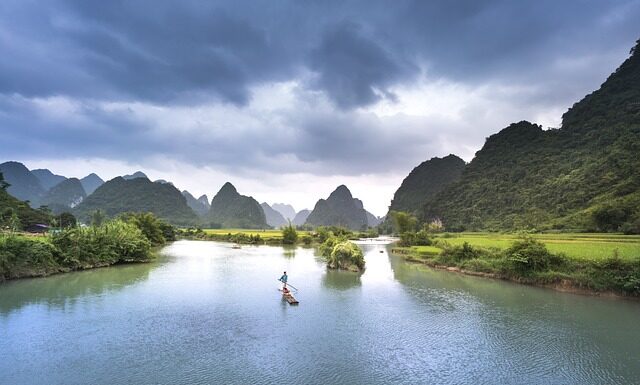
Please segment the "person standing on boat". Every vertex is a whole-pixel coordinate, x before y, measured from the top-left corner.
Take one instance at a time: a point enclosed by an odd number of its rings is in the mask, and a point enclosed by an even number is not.
[[[283,283],[283,290],[287,288],[287,284],[288,276],[285,270],[282,276],[281,276],[279,280]]]

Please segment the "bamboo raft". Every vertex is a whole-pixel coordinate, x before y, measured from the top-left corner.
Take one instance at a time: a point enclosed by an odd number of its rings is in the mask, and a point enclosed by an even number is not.
[[[287,302],[291,305],[298,305],[299,303],[295,297],[293,297],[293,295],[289,293],[290,294],[283,294],[284,297]]]

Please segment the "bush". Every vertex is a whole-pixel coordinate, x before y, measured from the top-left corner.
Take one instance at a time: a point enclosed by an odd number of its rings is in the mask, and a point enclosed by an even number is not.
[[[309,235],[305,235],[302,237],[302,241],[304,245],[308,246],[312,244],[313,240],[313,238]]]
[[[504,255],[506,260],[508,261],[507,266],[511,269],[521,274],[526,275],[533,272],[545,270],[553,266],[557,266],[562,264],[563,258],[550,253],[542,242],[530,237],[526,237],[521,240],[514,242],[511,247],[506,250]]]
[[[7,237],[0,237],[0,280],[32,276],[39,276],[48,274],[60,270],[56,261],[58,254],[57,250],[49,243],[42,240],[11,236]]]
[[[81,228],[70,228],[52,235],[51,242],[59,251],[61,257],[59,261],[63,266],[73,269],[104,266],[121,262],[148,261],[151,257],[150,247],[151,243],[136,225],[120,220],[114,220],[105,223],[100,226]]]
[[[355,271],[359,271],[364,268],[365,263],[363,254],[360,248],[350,241],[343,241],[335,245],[328,259],[327,264],[328,267],[334,269],[342,269]]]
[[[294,226],[289,222],[288,226],[285,226],[282,231],[283,238],[282,241],[283,244],[291,245],[296,243],[298,238],[298,235],[296,230]]]
[[[483,253],[480,249],[472,247],[468,242],[464,242],[462,246],[445,246],[442,251],[441,256],[446,260],[452,260],[458,262],[479,258],[481,257]]]
[[[172,226],[164,222],[151,213],[148,212],[144,213],[124,213],[119,216],[121,219],[136,226],[153,245],[161,245],[172,238],[175,241],[175,233]]]

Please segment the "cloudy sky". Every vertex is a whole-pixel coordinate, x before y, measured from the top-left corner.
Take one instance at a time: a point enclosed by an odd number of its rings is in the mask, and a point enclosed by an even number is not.
[[[105,179],[140,169],[154,179],[172,180],[179,188],[211,197],[225,181],[232,181],[241,193],[253,196],[260,201],[292,203],[296,209],[312,208],[318,198],[327,196],[338,184],[346,184],[373,214],[384,215],[393,193],[410,170],[425,159],[455,153],[469,162],[488,136],[515,121],[529,120],[547,127],[560,127],[562,113],[583,95],[596,89],[625,58],[640,35],[640,0],[555,0],[515,1],[511,0],[279,1],[86,1],[2,0],[0,10],[0,161],[19,160],[31,168],[45,167],[67,176],[83,176],[94,171]]]

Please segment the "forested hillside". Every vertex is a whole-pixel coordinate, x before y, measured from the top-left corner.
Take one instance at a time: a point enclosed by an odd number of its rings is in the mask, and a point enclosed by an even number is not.
[[[234,228],[268,228],[264,211],[257,201],[251,197],[240,195],[232,184],[227,181],[222,187],[212,200],[210,210],[207,219],[210,223],[209,224],[215,227]]]
[[[345,186],[341,185],[334,190],[327,199],[320,199],[316,204],[313,210],[306,219],[306,224],[313,226],[342,226],[351,229],[357,230],[366,229],[368,226],[367,214],[361,201],[353,197],[349,189]]]
[[[439,216],[448,229],[487,229],[491,230],[530,229],[555,229],[640,232],[640,132],[640,50],[636,46],[631,55],[606,81],[600,89],[585,97],[566,112],[560,129],[547,130],[528,122],[515,123],[488,138],[484,146],[465,169],[460,180],[424,203],[421,218],[424,222]]]
[[[198,217],[187,204],[183,195],[171,184],[154,183],[143,177],[126,180],[122,177],[117,177],[105,183],[97,189],[75,208],[74,212],[80,221],[88,221],[92,213],[97,210],[102,210],[109,218],[124,212],[150,212],[170,223],[178,225],[190,225],[198,223]]]
[[[400,187],[395,193],[389,209],[391,211],[403,211],[413,213],[418,213],[422,207],[424,203],[446,187],[459,179],[465,167],[465,161],[454,155],[449,155],[442,158],[435,157],[422,163],[413,169],[403,181]]]

